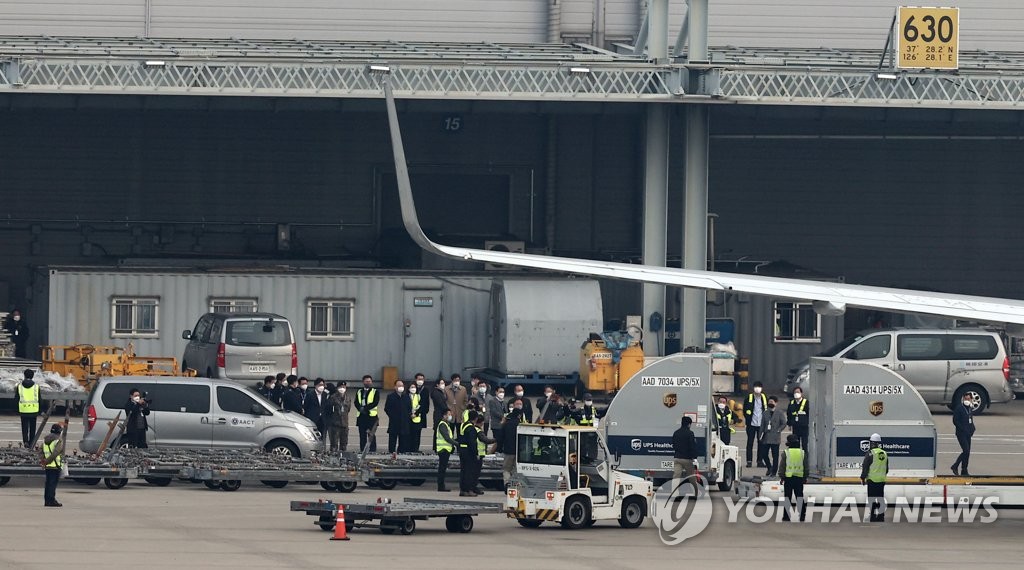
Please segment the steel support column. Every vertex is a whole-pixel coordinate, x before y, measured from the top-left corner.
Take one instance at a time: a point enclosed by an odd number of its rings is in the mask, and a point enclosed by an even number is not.
[[[708,158],[709,137],[708,128],[708,106],[701,104],[687,105],[686,122],[685,189],[683,220],[683,268],[706,270],[707,266]],[[699,289],[684,289],[681,317],[681,339],[683,348],[695,346],[703,349],[705,345],[706,292]]]
[[[683,223],[683,268],[707,270],[708,153],[709,145],[708,106],[703,104],[687,105],[686,121],[685,188]],[[705,348],[706,292],[696,289],[683,289],[680,330],[682,348],[696,347]],[[690,0],[688,13],[689,63],[699,63],[708,61],[708,0]],[[691,85],[700,85],[699,76],[703,71],[691,71]]]
[[[648,28],[647,32],[648,50],[648,57],[653,60],[658,61],[663,61],[668,59],[668,17],[669,13],[668,4],[668,0],[652,0],[649,7],[648,14]]]
[[[643,264],[665,266],[667,259],[667,199],[669,152],[669,109],[667,105],[651,104],[647,106],[646,123],[645,172],[643,222]],[[656,312],[665,316],[666,290],[664,285],[645,283],[643,287],[644,351],[646,356],[659,356],[663,353],[664,337],[662,333],[655,333],[648,329],[651,316]]]

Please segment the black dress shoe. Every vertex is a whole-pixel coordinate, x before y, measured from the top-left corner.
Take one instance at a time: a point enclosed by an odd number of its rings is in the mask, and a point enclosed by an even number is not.
[[[959,475],[958,470],[956,465],[952,465],[951,468],[953,475]]]
[[[440,487],[436,490],[439,492],[450,492],[450,490],[444,487]]]
[[[751,461],[747,461],[746,464],[746,468],[750,468],[752,467],[752,463]]]
[[[964,469],[960,471],[960,476],[965,477],[971,477],[972,475]]]
[[[459,495],[461,497],[473,497],[477,495],[473,492],[461,491]]]

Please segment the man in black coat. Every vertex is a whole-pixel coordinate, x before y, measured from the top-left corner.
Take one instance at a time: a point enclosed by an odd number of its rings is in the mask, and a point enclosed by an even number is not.
[[[969,476],[969,462],[972,436],[975,432],[975,425],[973,421],[973,399],[969,394],[965,394],[960,402],[954,403],[953,418],[953,423],[955,427],[955,435],[962,450],[952,468],[954,475]]]
[[[282,407],[286,410],[300,414],[304,414],[302,397],[298,387],[298,378],[293,375],[288,377],[289,388],[282,393]]]
[[[326,431],[326,426],[324,413],[329,396],[326,392],[326,383],[321,377],[315,380],[315,388],[306,397],[303,404],[305,417],[311,420],[317,426],[322,438]]]
[[[696,471],[695,461],[698,456],[696,439],[690,427],[692,420],[689,416],[684,416],[681,421],[681,427],[674,432],[672,438],[674,458],[673,480],[684,480],[695,475]],[[698,491],[697,480],[690,481],[694,487],[695,497]]]
[[[142,398],[140,391],[136,388],[132,388],[129,393],[129,400],[125,406],[126,418],[126,424],[125,422],[127,443],[129,447],[138,448],[147,448],[146,435],[148,424],[146,417],[150,414],[149,403]]]
[[[14,309],[5,321],[4,327],[15,347],[14,357],[18,358],[27,358],[27,344],[29,336],[29,329],[19,309]]]
[[[388,417],[389,453],[395,453],[399,451],[404,451],[407,447],[402,443],[410,436],[412,409],[411,400],[405,392],[404,382],[397,380],[395,390],[386,397],[384,410]]]

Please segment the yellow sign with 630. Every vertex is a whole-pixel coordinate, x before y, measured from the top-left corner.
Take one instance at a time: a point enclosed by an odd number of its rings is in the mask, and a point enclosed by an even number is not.
[[[909,7],[898,7],[896,23],[897,47],[896,60],[898,69],[939,69],[954,70],[958,68],[959,8]]]

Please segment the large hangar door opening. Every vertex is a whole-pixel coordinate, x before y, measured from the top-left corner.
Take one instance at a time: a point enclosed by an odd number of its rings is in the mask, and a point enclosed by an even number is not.
[[[509,233],[511,175],[503,173],[410,172],[420,222],[425,231],[440,234],[489,237],[503,236]],[[403,228],[398,202],[394,173],[386,173],[379,177],[381,202],[381,230],[385,231]]]

